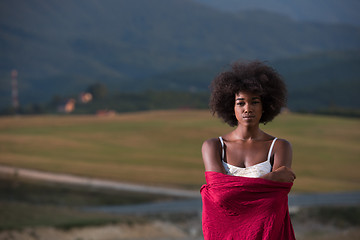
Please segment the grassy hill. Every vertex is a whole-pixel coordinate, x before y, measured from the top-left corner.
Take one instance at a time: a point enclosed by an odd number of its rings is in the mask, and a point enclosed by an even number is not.
[[[203,140],[218,136],[232,130],[230,128],[211,116],[207,111],[154,111],[119,115],[112,117],[80,116],[48,116],[0,117],[0,149],[1,153],[0,164],[107,179],[153,185],[169,186],[190,189],[198,189],[204,182],[204,172],[200,149]],[[359,190],[360,177],[356,170],[360,167],[358,162],[360,134],[358,119],[352,119],[293,114],[284,114],[262,128],[272,135],[287,139],[292,143],[294,153],[293,168],[298,176],[292,191],[299,192],[318,192]]]

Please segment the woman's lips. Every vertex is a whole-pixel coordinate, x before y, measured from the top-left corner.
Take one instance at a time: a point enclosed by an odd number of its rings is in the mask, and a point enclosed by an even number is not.
[[[243,116],[244,119],[252,119],[256,117],[253,115],[246,115],[248,116]]]

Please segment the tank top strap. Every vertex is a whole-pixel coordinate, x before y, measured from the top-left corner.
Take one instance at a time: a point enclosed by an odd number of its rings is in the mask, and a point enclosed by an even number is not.
[[[219,135],[219,139],[221,143],[222,149],[221,160],[224,161],[225,153],[224,146],[224,142],[222,137],[220,136]]]
[[[270,161],[272,151],[275,143],[277,139],[278,138],[274,138],[274,140],[272,142],[270,149],[269,149],[267,161]]]

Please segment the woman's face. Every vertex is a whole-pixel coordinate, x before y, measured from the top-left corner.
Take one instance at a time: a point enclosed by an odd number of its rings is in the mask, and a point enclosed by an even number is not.
[[[259,124],[262,114],[263,110],[262,106],[261,97],[258,95],[252,93],[244,92],[239,92],[239,93],[235,95],[235,104],[234,109],[235,115],[238,121],[239,125],[252,125]]]

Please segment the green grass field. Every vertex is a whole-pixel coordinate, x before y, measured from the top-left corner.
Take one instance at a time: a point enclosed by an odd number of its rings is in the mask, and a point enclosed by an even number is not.
[[[56,172],[144,184],[167,186],[190,189],[198,189],[204,182],[204,171],[201,156],[201,145],[205,139],[218,136],[233,130],[206,111],[154,111],[119,115],[112,117],[82,116],[21,116],[0,118],[0,164]],[[360,190],[360,175],[357,171],[360,167],[360,120],[356,119],[294,114],[287,113],[280,116],[262,128],[272,135],[289,140],[293,146],[294,153],[293,168],[297,175],[293,190],[299,192],[340,191]]]

